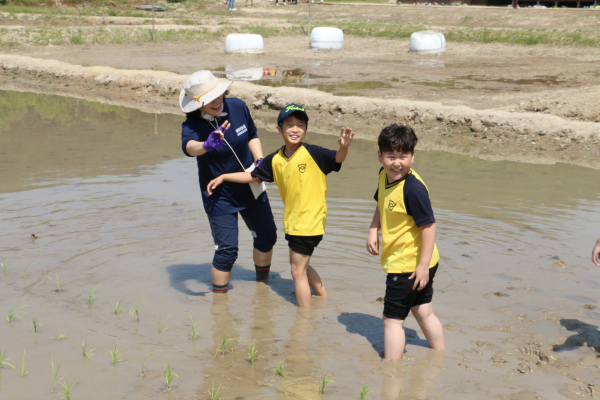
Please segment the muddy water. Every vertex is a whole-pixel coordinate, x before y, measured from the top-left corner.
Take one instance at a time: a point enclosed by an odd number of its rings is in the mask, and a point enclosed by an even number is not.
[[[328,230],[313,259],[331,295],[326,299],[315,299],[313,310],[297,312],[282,231],[282,205],[275,186],[268,189],[281,238],[275,248],[271,280],[267,285],[254,282],[250,234],[242,228],[239,254],[228,295],[213,295],[209,290],[213,245],[198,191],[195,160],[182,157],[179,148],[180,116],[143,114],[134,110],[58,97],[2,92],[3,112],[0,116],[0,258],[10,263],[0,280],[0,302],[2,312],[24,305],[22,318],[0,324],[0,345],[16,369],[0,367],[0,399],[55,399],[62,390],[58,384],[52,395],[52,360],[64,382],[75,382],[73,398],[102,399],[205,399],[212,387],[224,386],[223,399],[321,398],[317,380],[324,374],[336,376],[327,388],[326,398],[357,398],[365,381],[372,399],[423,398],[458,399],[598,398],[600,390],[600,318],[598,298],[600,271],[589,262],[590,248],[600,232],[600,191],[597,171],[562,165],[545,166],[481,160],[439,152],[418,152],[415,168],[429,185],[438,222],[438,245],[443,258],[436,281],[435,310],[444,325],[448,349],[444,353],[428,350],[422,333],[412,316],[407,319],[408,348],[402,363],[383,362],[379,354],[383,351],[381,317],[384,276],[377,259],[366,254],[365,235],[375,205],[372,199],[378,168],[374,142],[356,141],[341,172],[330,176]],[[277,149],[282,141],[274,132],[260,131],[265,153]],[[335,137],[309,134],[307,141],[335,149]],[[176,374],[171,392],[166,391],[163,363],[170,364]],[[259,353],[253,366],[247,360],[247,343],[255,343]],[[112,365],[110,353],[118,342],[121,364]],[[82,357],[82,341],[95,351],[92,360]],[[214,352],[225,337],[238,339],[219,353]],[[195,342],[189,339],[192,317],[200,334]],[[271,374],[282,360],[286,372],[284,378]],[[34,335],[31,320],[39,313],[42,326]],[[140,300],[139,320],[128,313]],[[90,306],[87,302],[90,289],[100,285]],[[121,298],[123,311],[115,316],[115,305]],[[20,376],[24,349],[26,376]]]

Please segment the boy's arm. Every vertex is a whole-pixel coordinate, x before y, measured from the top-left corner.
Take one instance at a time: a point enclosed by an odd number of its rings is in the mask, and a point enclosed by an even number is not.
[[[252,177],[250,172],[239,172],[237,173],[233,173],[225,174],[221,175],[214,179],[210,181],[207,187],[208,194],[211,196],[215,188],[225,181],[239,183],[251,183],[256,181],[256,178]]]
[[[421,227],[422,231],[422,245],[420,262],[415,270],[408,279],[416,278],[412,289],[422,290],[427,284],[429,280],[429,267],[435,246],[436,226],[435,222],[431,222]]]
[[[338,164],[344,162],[348,153],[348,149],[352,142],[354,135],[351,128],[342,128],[341,131],[340,136],[338,140],[340,147],[336,154],[335,160]]]
[[[380,220],[380,213],[378,205],[375,210],[371,225],[370,225],[367,243],[367,249],[370,254],[375,255],[379,255],[379,239],[378,232],[381,227]]]

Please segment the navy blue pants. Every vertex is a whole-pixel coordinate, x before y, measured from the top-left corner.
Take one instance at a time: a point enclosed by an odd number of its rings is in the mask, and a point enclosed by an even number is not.
[[[215,245],[215,252],[213,260],[213,266],[219,271],[230,272],[238,256],[238,238],[239,234],[238,223],[238,212],[235,213],[212,216],[208,216]],[[277,240],[277,236],[276,227],[268,198],[264,192],[253,205],[239,212],[248,228],[251,232],[254,239],[253,246],[259,251],[266,253],[272,250]]]

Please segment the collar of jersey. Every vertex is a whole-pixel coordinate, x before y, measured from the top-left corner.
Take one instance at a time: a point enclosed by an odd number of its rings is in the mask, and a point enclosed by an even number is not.
[[[211,121],[215,120],[216,117],[206,113],[202,112],[201,114],[202,118],[206,120]],[[227,112],[223,112],[217,117],[223,117],[228,115],[228,113]]]
[[[305,145],[303,144],[305,143],[301,142],[297,149],[294,152],[289,158],[285,155],[285,145],[280,149],[282,157],[287,161],[289,162],[294,156],[298,151],[298,150]]]
[[[408,176],[412,174],[412,169],[410,169],[408,174],[403,178],[399,180],[395,181],[391,183],[388,182],[388,178],[387,173],[385,179],[386,179],[385,184],[385,189],[388,189],[393,187],[397,185],[401,182],[405,180]]]

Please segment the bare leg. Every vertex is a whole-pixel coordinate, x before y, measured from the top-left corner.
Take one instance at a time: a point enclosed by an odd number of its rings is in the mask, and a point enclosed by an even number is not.
[[[327,292],[325,288],[319,275],[314,268],[308,265],[307,271],[308,281],[310,286],[313,290],[317,296],[327,296]]]
[[[429,303],[412,307],[411,310],[422,330],[429,344],[430,348],[439,350],[441,349],[445,349],[445,344],[443,330],[441,323],[432,310],[432,303]]]
[[[226,272],[218,270],[213,266],[212,267],[211,272],[213,284],[217,286],[222,286],[228,284],[230,280],[231,274],[231,272]]]
[[[310,307],[311,297],[311,293],[307,273],[310,256],[300,254],[295,252],[290,247],[290,258],[291,270],[295,286],[297,303],[298,307]]]
[[[403,355],[405,346],[405,333],[403,328],[404,320],[388,318],[384,316],[383,318],[384,330],[384,350],[386,359],[401,359]]]

